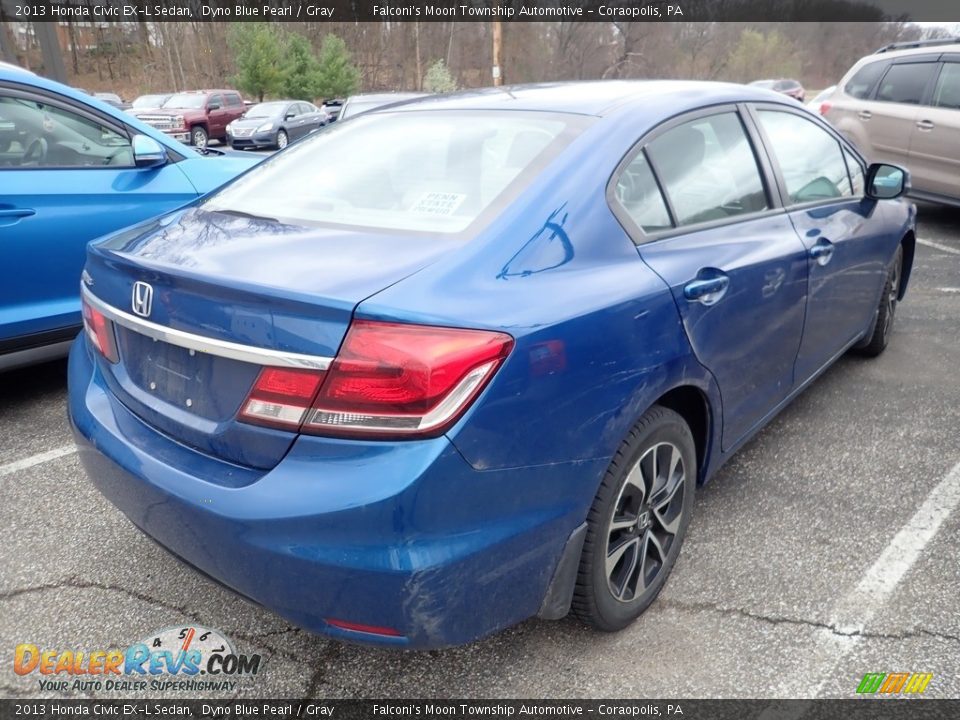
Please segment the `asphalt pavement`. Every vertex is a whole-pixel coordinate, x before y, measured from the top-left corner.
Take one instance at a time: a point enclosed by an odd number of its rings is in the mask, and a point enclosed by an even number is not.
[[[851,697],[865,672],[933,672],[926,696],[960,697],[960,417],[960,211],[924,206],[921,210],[917,256],[909,293],[900,307],[890,347],[878,360],[844,357],[752,441],[698,494],[694,518],[680,559],[662,595],[637,623],[618,634],[599,634],[570,619],[554,622],[531,620],[473,645],[440,651],[409,652],[349,646],[314,636],[239,598],[187,568],[144,537],[89,485],[74,454],[65,416],[65,364],[59,362],[0,376],[0,526],[7,528],[0,550],[0,649],[7,659],[0,670],[0,694],[11,697],[66,696],[129,697],[138,693],[92,690],[41,691],[36,673],[19,677],[10,662],[15,646],[24,642],[62,650],[123,648],[161,628],[196,626],[221,630],[241,653],[260,653],[264,662],[257,676],[241,678],[223,697],[507,698],[596,697]],[[144,691],[144,697],[188,697],[192,693]]]

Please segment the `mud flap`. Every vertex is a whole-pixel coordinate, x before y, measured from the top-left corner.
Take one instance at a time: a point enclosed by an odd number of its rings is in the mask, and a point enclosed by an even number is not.
[[[557,620],[566,616],[569,612],[575,587],[582,549],[588,524],[583,523],[573,531],[565,544],[564,549],[537,615],[540,619]]]

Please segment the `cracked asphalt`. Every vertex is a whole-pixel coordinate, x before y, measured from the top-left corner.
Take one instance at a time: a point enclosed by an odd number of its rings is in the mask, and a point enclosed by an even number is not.
[[[619,634],[598,634],[569,619],[556,622],[530,621],[467,647],[417,653],[354,647],[312,636],[197,575],[141,535],[87,483],[74,453],[3,474],[10,464],[72,443],[65,416],[65,364],[60,362],[0,376],[0,522],[7,530],[0,551],[0,694],[11,697],[74,696],[129,697],[129,692],[41,692],[36,675],[16,676],[11,660],[17,643],[70,650],[123,648],[159,629],[197,624],[223,631],[241,652],[262,654],[263,670],[223,695],[253,697],[482,698],[623,697],[850,697],[864,672],[932,672],[927,696],[960,698],[960,510],[950,513],[900,581],[869,613],[863,603],[848,607],[858,584],[917,509],[960,460],[960,211],[922,206],[919,237],[941,247],[919,245],[910,290],[897,315],[897,327],[887,352],[875,361],[844,357],[738,454],[700,494],[684,551],[661,597],[637,623]],[[147,691],[144,696],[177,696]]]

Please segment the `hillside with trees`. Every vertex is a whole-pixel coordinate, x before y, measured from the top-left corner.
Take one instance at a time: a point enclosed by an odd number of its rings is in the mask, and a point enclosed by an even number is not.
[[[58,24],[59,43],[71,83],[89,90],[113,90],[127,97],[146,92],[235,85],[252,99],[281,95],[312,99],[345,95],[357,91],[469,88],[491,84],[492,28],[489,22],[371,23],[312,22],[284,23],[142,22],[67,22]],[[891,42],[916,39],[932,31],[902,22],[710,23],[674,23],[527,22],[503,23],[502,64],[505,83],[608,78],[688,78],[745,82],[763,77],[794,76],[811,89],[835,83],[857,58]],[[29,23],[0,23],[4,47],[15,62],[43,73],[40,49]]]

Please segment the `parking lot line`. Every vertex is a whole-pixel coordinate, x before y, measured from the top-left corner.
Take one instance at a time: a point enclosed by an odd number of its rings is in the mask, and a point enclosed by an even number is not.
[[[941,244],[930,240],[917,238],[917,243],[932,248],[953,254],[960,255],[960,249]]]
[[[77,452],[76,446],[72,444],[54,449],[3,465],[0,465],[0,477],[8,475],[33,466]]]
[[[908,522],[900,529],[854,589],[839,602],[832,613],[829,628],[819,629],[813,654],[803,666],[809,669],[799,685],[784,689],[783,697],[818,697],[824,686],[840,672],[839,665],[861,640],[867,626],[879,612],[938,531],[944,521],[960,503],[960,463],[957,463],[933,489]],[[780,714],[772,709],[773,714],[760,715],[763,720],[775,717],[781,720],[792,720],[802,716],[807,706],[798,706],[795,713]],[[819,675],[820,680],[816,686],[810,687],[809,680],[811,672]]]
[[[931,492],[909,521],[894,537],[874,564],[863,577],[858,585],[844,600],[847,618],[861,616],[859,620],[845,625],[841,622],[833,623],[839,632],[861,633],[867,621],[863,616],[873,617],[917,560],[925,547],[936,534],[943,522],[960,503],[960,463],[958,463]],[[838,615],[839,622],[845,619],[842,615]]]

